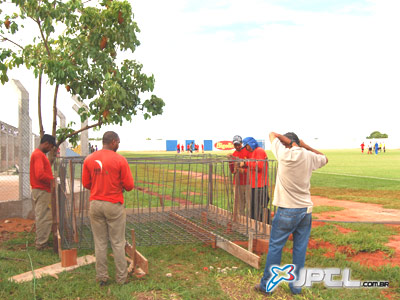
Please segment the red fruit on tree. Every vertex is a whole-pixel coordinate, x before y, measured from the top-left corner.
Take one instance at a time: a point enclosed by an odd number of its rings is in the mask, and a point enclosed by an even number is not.
[[[4,22],[5,27],[8,29],[9,29],[11,23],[9,19],[5,19],[7,20]]]
[[[108,39],[106,36],[103,36],[100,43],[100,49],[102,50],[106,47]]]
[[[123,12],[119,11],[118,16],[118,23],[121,24],[124,22],[124,18],[122,17],[122,13]]]

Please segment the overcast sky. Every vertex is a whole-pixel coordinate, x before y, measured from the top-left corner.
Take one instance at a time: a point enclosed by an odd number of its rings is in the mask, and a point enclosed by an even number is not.
[[[90,136],[101,136],[105,130],[116,130],[121,136],[120,150],[135,149],[135,144],[147,137],[154,139],[230,139],[236,134],[266,139],[270,131],[280,132],[295,131],[302,138],[309,141],[318,138],[336,139],[341,136],[345,139],[356,139],[356,147],[362,142],[361,138],[376,130],[399,137],[400,61],[399,19],[400,1],[396,0],[229,0],[132,0],[133,11],[141,32],[139,38],[141,45],[134,54],[127,56],[144,64],[144,73],[154,74],[156,79],[155,94],[165,100],[164,115],[145,121],[140,116],[120,127],[108,127]],[[37,131],[36,81],[26,73],[14,71],[11,77],[20,80],[31,93],[31,117],[33,121],[33,129]],[[17,110],[6,102],[12,90],[8,84],[0,89],[6,109],[0,110],[0,120],[12,123]],[[63,103],[59,106],[71,121],[75,116],[71,109],[73,103],[64,88],[59,96]],[[49,88],[47,103],[51,103],[53,88]],[[52,120],[48,119],[44,128],[49,132]]]

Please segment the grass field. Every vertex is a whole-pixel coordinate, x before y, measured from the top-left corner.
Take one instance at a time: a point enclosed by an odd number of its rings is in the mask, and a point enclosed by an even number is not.
[[[199,244],[176,245],[138,248],[150,262],[150,274],[141,279],[132,279],[132,283],[122,286],[116,285],[114,281],[114,265],[111,257],[109,261],[111,284],[101,288],[95,283],[95,267],[91,265],[60,274],[58,279],[51,277],[40,279],[33,282],[19,284],[8,282],[7,277],[58,262],[59,258],[49,249],[39,252],[34,249],[34,233],[21,233],[16,238],[0,241],[0,299],[116,299],[191,299],[266,299],[251,290],[252,286],[259,281],[264,269],[256,270],[223,251]],[[328,289],[322,284],[314,284],[312,288],[303,290],[302,295],[292,296],[286,284],[281,284],[272,299],[345,299],[353,300],[368,299],[400,299],[400,267],[387,265],[371,268],[351,259],[356,254],[372,254],[381,251],[389,258],[394,256],[393,248],[386,246],[391,237],[400,235],[399,227],[369,224],[340,224],[340,228],[347,230],[348,234],[343,234],[336,223],[313,228],[310,238],[318,243],[330,243],[333,248],[315,247],[308,247],[306,263],[307,267],[323,267],[351,268],[351,280],[390,280],[390,289]],[[364,154],[354,150],[330,150],[325,151],[330,163],[312,176],[312,194],[336,199],[383,204],[387,208],[400,208],[400,150],[392,151],[377,156]],[[292,242],[289,241],[283,254],[282,265],[291,263],[291,254]],[[315,208],[314,212],[339,211],[343,208],[322,206]],[[80,250],[79,255],[92,254],[92,250]],[[340,247],[351,248],[351,253],[339,251]],[[266,256],[263,254],[261,266],[265,264]],[[129,157],[137,153],[124,153]],[[273,158],[272,153],[268,152],[269,158]],[[171,277],[165,275],[171,272]]]

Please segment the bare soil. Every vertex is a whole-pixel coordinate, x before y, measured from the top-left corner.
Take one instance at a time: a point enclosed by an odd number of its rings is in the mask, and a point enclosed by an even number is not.
[[[29,232],[33,230],[34,230],[34,220],[25,219],[19,218],[8,218],[10,219],[6,219],[0,220],[0,243],[7,240],[14,238],[16,235],[16,233],[25,232]]]
[[[312,200],[315,206],[334,206],[346,208],[344,210],[331,212],[325,212],[316,214],[319,219],[325,219],[337,221],[354,221],[377,222],[400,222],[400,210],[394,209],[386,209],[382,207],[382,205],[377,204],[365,203],[343,200],[334,200],[323,197],[317,196],[312,196]]]
[[[313,195],[312,199],[315,206],[321,205],[326,206],[344,207],[346,210],[338,211],[331,211],[315,214],[319,219],[323,219],[335,221],[348,221],[353,222],[357,221],[372,222],[400,222],[400,210],[392,209],[383,209],[382,205],[356,202],[343,200],[334,200]],[[324,255],[330,257],[334,257],[335,252],[345,253],[349,260],[358,262],[363,265],[371,267],[376,267],[388,264],[394,266],[400,266],[400,225],[385,225],[398,229],[399,234],[392,236],[386,246],[393,248],[395,254],[391,257],[382,251],[378,251],[371,253],[367,252],[357,253],[349,246],[343,247],[337,247],[327,242],[316,241],[310,240],[309,245],[309,249],[318,248],[325,248],[329,250]],[[335,225],[341,233],[345,234],[351,232],[351,230]],[[319,222],[313,222],[313,227],[319,226],[323,226],[327,223]]]

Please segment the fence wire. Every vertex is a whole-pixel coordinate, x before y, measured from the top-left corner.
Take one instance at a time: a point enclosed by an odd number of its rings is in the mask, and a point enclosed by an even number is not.
[[[0,121],[0,201],[11,201],[22,200],[25,198],[30,198],[29,173],[29,163],[30,155],[38,138],[36,135],[32,135],[31,133],[23,132],[16,127]],[[27,134],[31,137],[26,138],[22,138],[22,134]],[[26,118],[30,121],[29,116],[22,116],[22,118]]]
[[[126,239],[130,240],[130,230],[135,228],[136,244],[140,246],[200,242],[213,242],[214,238],[235,241],[247,241],[251,232],[254,238],[266,238],[269,232],[270,214],[272,207],[272,198],[276,175],[276,162],[269,160],[233,160],[214,155],[181,155],[172,156],[146,156],[127,159],[133,175],[135,186],[133,190],[124,193],[124,204],[127,212]],[[89,191],[83,188],[81,181],[84,157],[61,159],[59,166],[59,181],[57,192],[59,219],[59,228],[63,249],[76,248],[94,248],[88,215],[89,203]],[[242,162],[242,174],[237,170]]]

